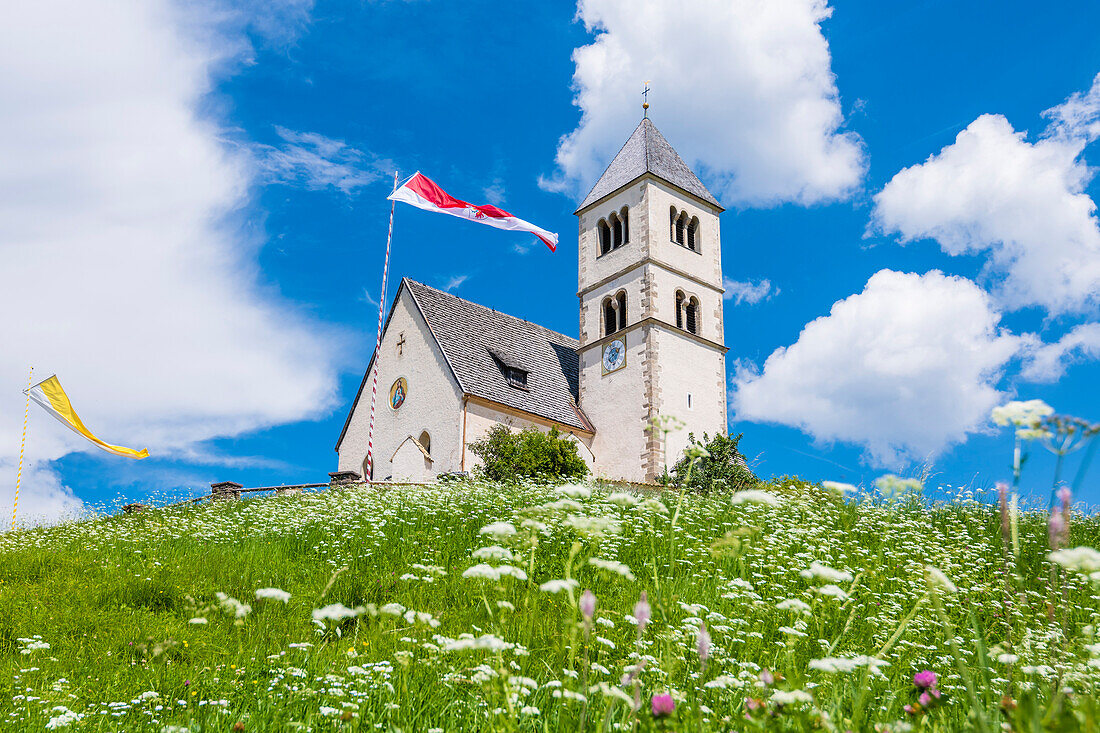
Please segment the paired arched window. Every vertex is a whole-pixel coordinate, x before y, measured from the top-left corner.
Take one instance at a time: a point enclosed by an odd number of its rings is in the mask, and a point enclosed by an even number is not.
[[[597,229],[599,242],[599,250],[601,255],[610,251],[612,247],[612,239],[611,230],[607,221],[601,219],[597,225]]]
[[[676,291],[676,327],[683,329],[693,334],[698,334],[699,330],[699,315],[700,311],[698,299],[693,296],[688,297],[681,291]]]
[[[620,211],[611,213],[606,219],[601,219],[597,225],[599,245],[599,254],[602,255],[629,243],[629,226],[628,209],[624,206]]]
[[[678,210],[673,205],[670,209],[670,240],[695,252],[700,251],[699,227],[699,217],[689,217],[686,211]]]
[[[604,321],[604,329],[605,335],[609,335],[625,328],[627,324],[627,314],[626,295],[625,291],[621,291],[614,296],[610,296],[604,299],[602,308]]]

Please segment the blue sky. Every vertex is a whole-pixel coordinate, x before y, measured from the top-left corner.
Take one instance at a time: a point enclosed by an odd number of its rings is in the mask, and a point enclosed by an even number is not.
[[[760,473],[867,483],[885,471],[931,472],[931,485],[988,487],[1009,475],[1011,437],[989,425],[987,408],[1010,398],[1042,398],[1063,412],[1100,420],[1100,235],[1093,204],[1100,192],[1089,165],[1100,165],[1099,7],[1087,4],[947,3],[779,2],[755,9],[752,3],[597,0],[582,3],[308,2],[160,3],[41,3],[0,31],[0,87],[0,262],[16,285],[5,289],[0,417],[0,505],[10,505],[28,365],[42,377],[57,371],[85,420],[107,440],[150,448],[155,457],[135,463],[88,451],[42,414],[32,414],[23,502],[41,516],[148,495],[202,493],[217,479],[255,485],[320,481],[335,467],[335,442],[373,346],[391,173],[422,170],[459,198],[497,204],[562,236],[555,255],[526,235],[497,231],[407,208],[397,209],[390,289],[405,275],[574,336],[577,329],[575,204],[639,121],[641,82],[652,79],[651,118],[728,208],[722,219],[724,275],[751,295],[725,301],[732,428]],[[1040,448],[1027,471],[1024,490],[1046,495],[1052,465]],[[1100,502],[1100,467],[1085,484],[1080,498]]]

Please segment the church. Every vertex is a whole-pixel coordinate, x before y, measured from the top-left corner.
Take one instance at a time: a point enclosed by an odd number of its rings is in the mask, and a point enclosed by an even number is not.
[[[469,447],[496,425],[547,430],[555,427],[573,441],[595,477],[635,482],[652,482],[681,456],[689,432],[714,434],[727,431],[723,294],[719,218],[723,208],[646,116],[575,211],[579,221],[578,262],[579,340],[405,278],[401,281],[385,322],[380,349],[372,357],[336,445],[339,471],[354,472],[375,480],[428,481],[443,473],[474,470],[478,460]],[[374,435],[374,476],[368,476],[367,452],[372,373],[377,359],[379,388]],[[660,418],[677,418],[684,426],[666,435],[651,425]]]

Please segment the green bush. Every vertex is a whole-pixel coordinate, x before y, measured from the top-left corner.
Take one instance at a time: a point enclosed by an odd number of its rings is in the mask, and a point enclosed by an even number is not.
[[[484,462],[477,472],[490,480],[513,483],[521,479],[564,480],[583,478],[589,470],[578,454],[576,443],[565,437],[554,427],[547,434],[532,427],[516,433],[501,425],[497,425],[481,440],[471,444],[471,450]]]
[[[743,433],[733,438],[720,433],[711,438],[705,432],[701,443],[709,454],[697,459],[689,472],[688,467],[692,460],[686,455],[676,463],[670,474],[663,477],[662,482],[678,487],[684,485],[685,479],[688,488],[705,493],[713,491],[738,491],[756,486],[759,482],[758,478],[749,468],[738,448]],[[697,442],[693,433],[689,433],[689,445]]]

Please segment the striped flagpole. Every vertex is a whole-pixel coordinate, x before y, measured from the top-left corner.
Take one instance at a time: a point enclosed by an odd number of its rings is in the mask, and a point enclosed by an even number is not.
[[[395,200],[391,200],[391,207],[381,289],[379,300],[379,307],[378,324],[372,383],[372,389],[368,435],[368,450],[367,455],[368,475],[363,478],[369,482],[373,483],[374,456],[373,451],[373,433],[375,424],[378,378],[378,366],[382,336],[384,311],[386,300],[386,293],[388,278],[388,268],[392,241]],[[393,190],[397,191],[398,174],[395,170]]]
[[[21,441],[20,454],[15,487],[11,528],[14,532],[16,525],[16,517],[20,486],[24,460],[24,456],[27,428],[29,416],[30,390],[33,377],[33,367],[31,367],[28,379],[28,386],[24,393],[27,395],[23,428]]]

